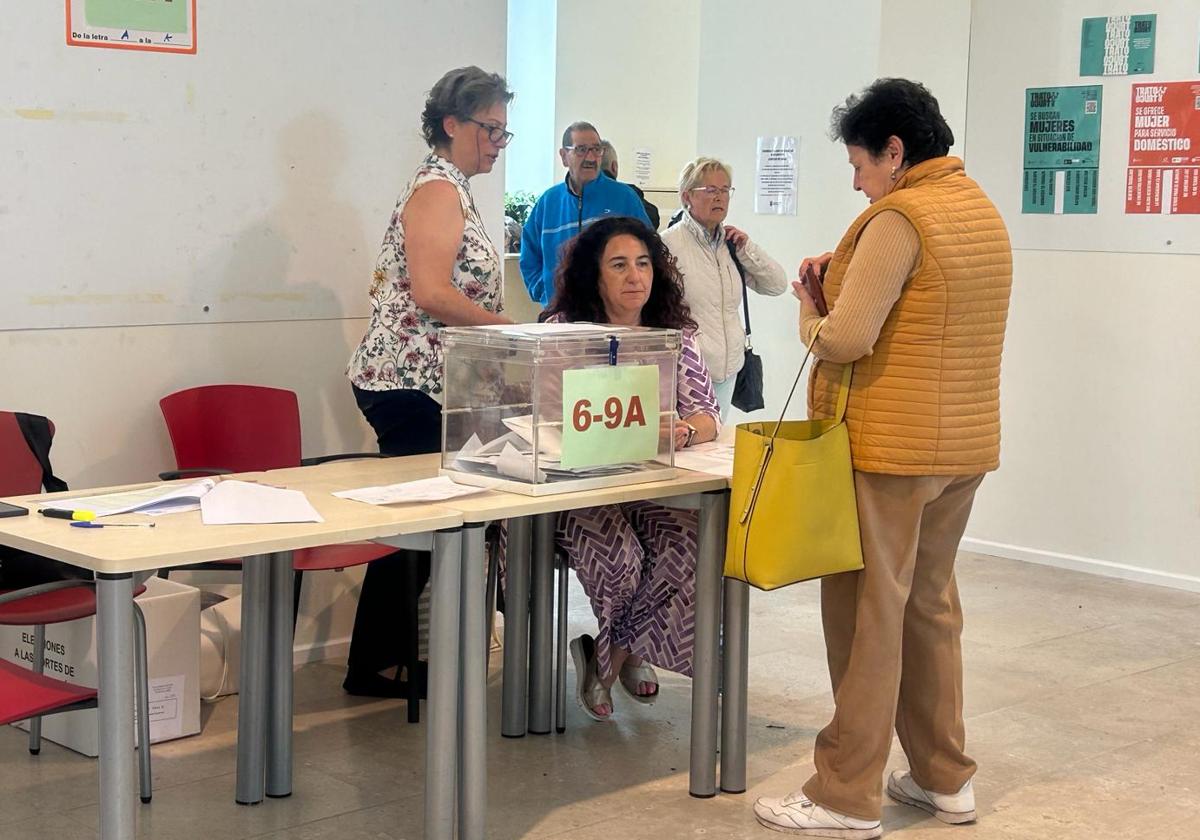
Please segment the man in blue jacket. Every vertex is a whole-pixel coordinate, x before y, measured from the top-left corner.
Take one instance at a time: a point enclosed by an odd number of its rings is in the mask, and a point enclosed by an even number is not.
[[[563,182],[547,190],[539,199],[530,213],[522,233],[520,265],[524,281],[533,300],[546,307],[553,295],[555,271],[560,259],[562,246],[579,232],[584,225],[599,218],[611,215],[636,217],[649,226],[650,222],[640,200],[631,188],[601,174],[600,164],[603,150],[599,133],[591,123],[581,121],[573,123],[564,131],[560,156],[568,172]]]

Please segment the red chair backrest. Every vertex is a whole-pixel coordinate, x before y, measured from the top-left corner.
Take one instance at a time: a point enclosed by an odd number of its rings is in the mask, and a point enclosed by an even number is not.
[[[177,469],[200,468],[227,468],[238,472],[266,470],[299,466],[301,458],[300,422],[297,397],[293,391],[262,386],[240,385],[211,385],[186,389],[164,397],[160,402],[176,458]]]
[[[20,430],[14,413],[0,410],[0,496],[11,496],[40,493],[42,489],[42,469]],[[51,422],[50,428],[52,436],[55,428]]]

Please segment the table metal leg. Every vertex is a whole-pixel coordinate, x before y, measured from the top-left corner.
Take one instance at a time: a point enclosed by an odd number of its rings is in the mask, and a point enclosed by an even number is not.
[[[137,732],[139,776],[139,789],[141,802],[148,805],[152,797],[152,784],[151,745],[148,691],[148,663],[146,622],[143,613],[135,599],[133,609],[135,632],[135,694],[137,706],[136,723]]]
[[[266,796],[274,798],[291,796],[292,791],[293,679],[294,622],[293,618],[294,578],[291,551],[270,554],[269,639],[269,676],[266,779]]]
[[[722,792],[744,793],[746,789],[746,756],[749,606],[749,585],[743,581],[726,577],[724,581],[724,599],[722,645],[722,674],[720,786]]]
[[[459,734],[459,836],[460,840],[484,840],[486,827],[487,787],[486,754],[487,675],[486,668],[487,641],[485,631],[487,625],[484,529],[483,524],[470,524],[463,529],[460,614],[460,703],[461,726]]]
[[[460,640],[460,595],[462,576],[462,533],[460,528],[435,531],[431,571],[431,604],[427,698],[425,804],[425,840],[453,840],[455,801],[458,788],[457,765],[459,721]]]
[[[501,734],[506,737],[524,737],[527,727],[527,679],[529,632],[530,551],[532,519],[528,517],[507,519],[506,573],[504,594],[505,598]]]
[[[553,663],[554,535],[557,513],[536,515],[533,525],[532,571],[530,579],[529,660],[529,697],[528,732],[541,735],[550,733],[553,704]]]
[[[99,799],[101,840],[132,840],[135,828],[135,777],[133,768],[134,708],[134,667],[133,590],[131,574],[96,574],[97,597],[97,639],[99,674]]]
[[[239,804],[248,805],[261,803],[264,795],[268,681],[270,555],[257,555],[243,559],[241,619],[241,663],[238,708],[237,773],[235,801]]]
[[[716,794],[717,733],[718,729],[717,697],[718,691],[717,678],[724,540],[728,495],[726,491],[715,491],[702,494],[699,515],[699,538],[697,563],[691,729],[691,750],[689,792],[694,797],[710,797]]]
[[[555,730],[560,734],[565,732],[566,710],[566,684],[567,638],[568,632],[567,627],[568,591],[570,568],[565,556],[558,571],[558,592],[556,614],[556,657],[555,680]]]

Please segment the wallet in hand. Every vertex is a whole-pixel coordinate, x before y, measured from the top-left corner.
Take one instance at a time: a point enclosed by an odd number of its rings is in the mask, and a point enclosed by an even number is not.
[[[819,315],[824,316],[828,315],[828,306],[823,293],[823,280],[811,263],[799,280],[812,298]]]

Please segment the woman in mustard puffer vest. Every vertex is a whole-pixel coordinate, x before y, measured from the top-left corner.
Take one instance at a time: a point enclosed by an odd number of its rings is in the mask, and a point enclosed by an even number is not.
[[[892,800],[924,809],[949,824],[974,821],[973,762],[966,754],[962,709],[961,612],[954,572],[955,557],[979,483],[999,462],[999,372],[1011,283],[1011,245],[999,212],[957,158],[947,155],[954,138],[933,96],[922,85],[901,79],[881,79],[834,111],[833,134],[845,144],[854,173],[853,186],[871,201],[833,252],[803,261],[821,274],[829,313],[821,317],[803,284],[793,284],[801,301],[800,334],[818,361],[809,381],[810,417],[832,417],[844,365],[853,365],[847,413],[865,569],[822,580],[822,611],[835,706],[834,720],[816,737],[815,773],[798,793],[756,802],[756,818],[773,829],[830,837],[869,838],[881,836],[882,777],[896,727],[911,770],[893,772],[885,787]]]

